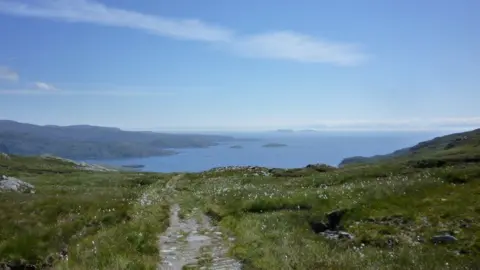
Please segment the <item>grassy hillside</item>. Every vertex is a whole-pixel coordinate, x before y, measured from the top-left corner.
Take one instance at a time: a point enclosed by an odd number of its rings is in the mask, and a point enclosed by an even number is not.
[[[12,269],[24,269],[23,267],[34,265],[42,269],[54,266],[59,269],[101,269],[143,269],[149,265],[157,265],[158,253],[156,235],[168,225],[168,207],[159,196],[151,199],[151,205],[142,204],[140,198],[147,190],[160,191],[169,179],[168,175],[156,174],[144,174],[121,172],[92,172],[76,170],[71,163],[53,159],[19,156],[8,159],[0,157],[0,175],[13,176],[32,184],[36,187],[35,193],[0,192],[0,258],[0,263],[9,263]],[[62,260],[60,254],[67,251],[69,261]]]
[[[453,134],[435,138],[431,140],[425,141],[411,147],[398,150],[392,153],[385,155],[378,155],[371,157],[354,157],[346,158],[339,164],[342,166],[353,164],[364,164],[389,161],[402,161],[425,160],[438,160],[442,159],[447,162],[462,162],[471,160],[476,162],[480,157],[480,128],[472,131]]]
[[[37,186],[35,194],[0,193],[0,261],[46,264],[52,263],[56,269],[119,269],[156,269],[160,258],[157,237],[168,225],[168,210],[170,201],[165,200],[175,190],[175,202],[180,205],[183,218],[198,207],[221,227],[226,238],[232,234],[235,238],[230,253],[243,263],[243,269],[480,269],[480,161],[475,158],[478,153],[478,130],[467,133],[438,138],[411,148],[417,152],[369,164],[356,164],[339,168],[317,165],[296,169],[271,169],[256,167],[220,168],[200,173],[192,173],[176,178],[175,185],[170,184],[171,174],[112,172],[85,172],[74,169],[71,165],[58,160],[20,157],[0,158],[0,174],[18,177]],[[56,254],[66,246],[69,252],[69,261],[61,260]],[[327,227],[333,231],[343,231],[341,239],[329,239],[339,235],[328,231]],[[145,204],[143,198],[147,193],[152,203]],[[437,240],[446,235],[450,237],[448,242]]]
[[[176,152],[165,149],[193,147],[206,147],[214,145],[218,142],[233,139],[225,136],[182,134],[170,134],[150,132],[131,132],[113,128],[90,126],[40,126],[9,121],[0,120],[0,152],[22,155],[34,155],[49,154],[74,159],[104,159],[166,155],[172,154]]]

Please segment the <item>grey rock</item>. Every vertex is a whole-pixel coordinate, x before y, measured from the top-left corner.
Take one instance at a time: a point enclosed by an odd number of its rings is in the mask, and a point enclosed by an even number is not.
[[[351,234],[347,232],[341,231],[335,231],[327,230],[325,231],[320,233],[320,235],[324,236],[326,238],[331,240],[350,239],[354,239],[354,236]]]
[[[0,266],[0,270],[11,270],[11,267],[5,263],[1,263]]]
[[[0,192],[5,191],[10,191],[26,193],[34,193],[36,188],[32,185],[19,179],[12,177],[10,177],[3,175],[0,178]]]
[[[9,160],[10,158],[10,156],[8,154],[4,153],[0,153],[0,159],[5,159]]]
[[[457,241],[457,238],[449,234],[445,234],[443,235],[437,235],[432,237],[432,242],[436,243],[437,244],[443,244],[452,243]]]
[[[341,231],[338,232],[339,238],[340,239],[354,239],[354,236],[351,234],[347,232]]]

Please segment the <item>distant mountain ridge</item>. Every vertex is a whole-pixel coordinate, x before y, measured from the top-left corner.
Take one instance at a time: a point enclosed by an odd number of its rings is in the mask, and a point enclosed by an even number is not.
[[[383,161],[400,160],[418,160],[422,159],[433,160],[447,160],[451,161],[455,159],[463,160],[464,161],[480,159],[480,129],[476,129],[471,131],[452,134],[435,138],[427,141],[421,142],[414,146],[400,149],[389,154],[381,155],[377,155],[369,157],[356,156],[343,159],[339,166],[343,166],[353,164],[369,164]]]
[[[124,131],[118,128],[83,125],[65,126],[50,125],[42,126],[17,122],[8,120],[0,120],[0,151],[11,154],[26,155],[34,155],[49,154],[72,159],[107,159],[167,155],[176,154],[172,149],[179,148],[187,148],[206,147],[215,145],[222,141],[233,140],[234,137],[213,135],[181,134],[132,131]]]

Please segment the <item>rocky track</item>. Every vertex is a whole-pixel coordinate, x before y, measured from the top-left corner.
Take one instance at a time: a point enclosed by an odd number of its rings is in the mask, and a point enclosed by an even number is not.
[[[179,204],[172,202],[170,213],[170,225],[166,231],[160,236],[159,245],[161,261],[158,269],[165,270],[200,269],[225,270],[241,270],[241,264],[237,261],[228,257],[228,243],[234,239],[226,238],[219,229],[211,224],[210,218],[196,209],[184,219],[180,219],[179,215],[181,208]],[[170,186],[173,188],[174,182]],[[175,181],[179,179],[178,176]]]

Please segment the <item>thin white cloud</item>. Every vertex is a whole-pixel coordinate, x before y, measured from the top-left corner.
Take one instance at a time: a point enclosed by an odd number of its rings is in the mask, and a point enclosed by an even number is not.
[[[6,89],[4,90],[0,90],[0,95],[9,95],[32,96],[108,96],[125,97],[148,96],[170,96],[174,94],[170,92],[144,91],[40,91],[37,89]]]
[[[346,44],[331,42],[316,39],[310,36],[286,31],[281,32],[275,32],[244,37],[234,44],[234,49],[241,54],[252,57],[279,59],[290,60],[302,62],[319,62],[330,63],[340,65],[355,65],[366,60],[367,55],[361,52],[358,45],[350,44]]]
[[[18,73],[9,68],[5,66],[0,66],[0,80],[13,81],[18,81],[19,77]]]
[[[9,1],[0,1],[0,12],[19,16],[45,18],[74,22],[92,23],[110,26],[124,27],[147,31],[155,34],[177,38],[184,39],[206,41],[222,41],[229,40],[231,35],[230,31],[224,29],[213,25],[206,24],[198,20],[194,20],[172,19],[148,15],[136,12],[109,7],[99,2],[86,0],[30,0],[17,2]]]
[[[49,91],[57,91],[58,89],[54,86],[51,84],[50,84],[43,82],[35,82],[34,85],[37,89]]]
[[[355,44],[327,41],[304,34],[288,31],[277,31],[248,35],[240,35],[229,29],[203,22],[199,20],[185,19],[176,19],[150,15],[137,12],[110,7],[98,2],[89,0],[34,0],[16,2],[0,0],[0,12],[11,15],[29,17],[45,18],[71,22],[91,23],[117,27],[122,27],[146,31],[150,33],[167,37],[189,40],[204,41],[219,45],[229,50],[244,56],[260,58],[266,58],[305,62],[324,63],[329,63],[337,65],[358,65],[369,57]]]

